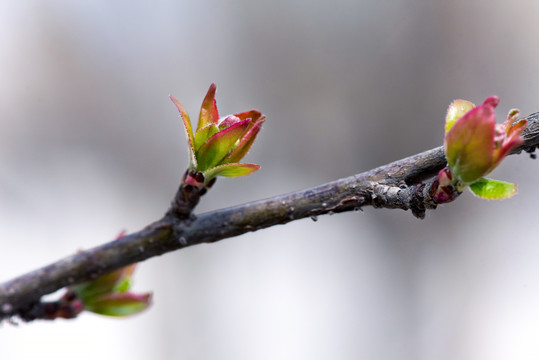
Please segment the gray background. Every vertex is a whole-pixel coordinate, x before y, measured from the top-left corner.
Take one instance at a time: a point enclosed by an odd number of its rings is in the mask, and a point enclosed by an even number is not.
[[[538,29],[539,1],[303,1],[2,1],[0,7],[0,270],[2,281],[51,262],[82,248],[89,248],[114,238],[121,230],[136,231],[164,213],[187,164],[186,144],[176,109],[167,96],[170,92],[180,99],[195,119],[210,82],[218,85],[217,100],[221,115],[257,108],[269,117],[247,161],[263,165],[259,172],[237,180],[221,179],[197,208],[198,213],[308,187],[360,172],[442,144],[444,115],[449,102],[458,97],[479,103],[492,94],[500,95],[499,122],[513,106],[527,114],[539,110]],[[74,321],[0,327],[0,359],[18,359],[535,359],[539,358],[539,242],[534,228],[538,163],[523,155],[506,160],[492,177],[519,183],[520,195],[508,201],[488,202],[468,194],[419,220],[404,211],[366,208],[364,212],[326,216],[315,223],[308,219],[213,244],[193,247],[144,262],[136,272],[135,290],[153,290],[156,301],[150,311],[130,319],[114,320],[87,313]]]

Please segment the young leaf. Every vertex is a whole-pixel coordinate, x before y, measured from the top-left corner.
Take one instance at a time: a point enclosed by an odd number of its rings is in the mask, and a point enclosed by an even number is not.
[[[233,150],[227,155],[223,161],[225,163],[234,163],[239,161],[246,155],[254,141],[266,117],[261,117],[247,132]]]
[[[247,175],[259,169],[260,167],[259,165],[246,163],[232,163],[218,166],[210,169],[204,173],[206,183],[217,176],[233,177],[237,177]]]
[[[215,124],[211,123],[204,127],[199,129],[195,134],[195,138],[194,136],[195,141],[194,146],[195,144],[195,151],[199,151],[198,150],[202,144],[206,142],[209,138],[219,131],[219,127]]]
[[[197,127],[197,131],[206,126],[210,124],[217,124],[219,119],[218,111],[217,109],[215,97],[216,89],[216,84],[212,83],[203,101],[200,112],[199,117],[199,121]]]
[[[189,152],[190,168],[195,169],[197,165],[195,154],[194,143],[194,139],[192,127],[189,116],[187,112],[181,103],[173,96],[169,95],[170,98],[176,106],[182,118],[185,130],[189,148]]]
[[[496,122],[494,112],[494,108],[488,104],[476,107],[467,113],[455,123],[446,135],[444,143],[446,157],[453,174],[460,180],[466,183],[471,183],[485,175],[491,167],[494,148],[494,135]]]
[[[475,182],[470,185],[470,190],[476,195],[482,198],[493,200],[500,199],[505,199],[511,197],[517,193],[517,188],[515,184],[510,183],[497,180],[482,178]]]
[[[197,153],[198,165],[198,171],[204,171],[218,165],[221,160],[225,157],[238,140],[244,133],[249,124],[250,120],[243,120],[215,134],[211,137],[203,144],[202,144]]]
[[[253,120],[253,123],[259,119],[262,115],[260,111],[256,110],[250,110],[245,112],[234,114],[237,117],[242,120],[248,119],[249,118]]]
[[[113,293],[101,297],[89,303],[85,303],[85,310],[87,310],[98,314],[110,316],[126,316],[138,313],[146,309],[149,305],[151,301],[151,294],[144,294],[120,293]]]
[[[459,119],[465,115],[469,111],[475,107],[475,105],[467,100],[457,99],[452,102],[447,110],[445,126],[445,133],[447,133]]]
[[[85,300],[90,300],[105,294],[112,292],[119,282],[122,281],[123,268],[114,271],[110,273],[102,275],[94,280],[76,285],[73,288],[78,297]]]

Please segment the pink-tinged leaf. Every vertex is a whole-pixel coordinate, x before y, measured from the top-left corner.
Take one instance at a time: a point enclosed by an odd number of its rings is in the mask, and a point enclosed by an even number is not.
[[[457,99],[452,102],[449,107],[446,114],[445,129],[446,134],[458,120],[475,107],[475,105],[467,100]]]
[[[122,317],[132,315],[140,312],[146,309],[151,304],[151,294],[114,293],[102,296],[94,301],[84,304],[86,310],[102,315]]]
[[[526,127],[527,125],[527,121],[526,119],[522,119],[517,122],[513,124],[514,123],[510,123],[506,130],[507,136],[508,137],[520,136]]]
[[[219,122],[219,129],[222,130],[229,127],[242,120],[246,120],[245,119],[241,119],[238,117],[234,115],[229,115]]]
[[[265,120],[265,117],[261,117],[256,122],[246,133],[241,139],[240,141],[236,146],[223,160],[224,163],[236,163],[240,161],[247,153],[250,149],[255,139],[261,128],[262,124]]]
[[[517,119],[520,114],[520,113],[519,109],[511,109],[508,114],[507,120],[505,121],[504,125],[508,125],[507,131],[509,131],[509,130],[512,125]]]
[[[207,125],[207,126],[200,129],[195,133],[195,151],[198,151],[201,145],[208,140],[208,139],[219,131],[219,127],[215,124],[212,123]]]
[[[492,164],[490,170],[491,171],[496,168],[499,164],[509,153],[512,149],[520,145],[524,142],[524,138],[518,136],[506,139],[501,147],[494,150],[493,155],[493,159]]]
[[[470,189],[473,193],[479,197],[492,200],[505,199],[511,197],[517,193],[517,186],[514,184],[497,180],[494,180],[485,178],[481,178],[481,179],[471,184],[470,185]]]
[[[210,124],[217,124],[219,119],[218,112],[216,104],[215,96],[216,90],[216,84],[212,83],[203,101],[200,112],[198,125],[197,126],[197,131],[202,128]]]
[[[210,169],[204,173],[205,178],[207,183],[208,182],[217,176],[232,177],[237,177],[247,175],[258,170],[260,166],[255,164],[241,163],[235,163],[231,164],[227,164],[218,166]]]
[[[495,150],[494,148],[491,170],[498,166],[501,161],[507,156],[512,149],[522,144],[524,140],[521,135],[527,125],[527,120],[523,119],[511,125],[511,117],[503,124],[497,126],[501,126],[501,131],[504,137],[498,140],[495,144]]]
[[[249,124],[250,120],[243,120],[215,134],[204,143],[199,149],[197,153],[198,166],[197,170],[203,172],[219,164],[245,132]]]
[[[483,104],[484,106],[488,106],[494,108],[496,108],[499,103],[500,100],[499,97],[495,96],[490,96],[485,100]]]
[[[180,113],[183,122],[189,149],[190,168],[192,169],[196,168],[196,162],[194,144],[194,139],[192,127],[189,116],[187,112],[181,103],[173,96],[169,95],[170,98],[176,106]]]
[[[453,174],[460,180],[466,183],[473,182],[483,176],[491,167],[494,148],[494,141],[495,121],[494,108],[488,98],[483,105],[474,108],[457,121],[451,129],[446,135],[444,143],[446,156],[449,165]]]
[[[248,119],[248,118],[252,119],[253,123],[257,121],[262,115],[258,110],[250,110],[242,113],[234,114],[234,115],[242,120]]]

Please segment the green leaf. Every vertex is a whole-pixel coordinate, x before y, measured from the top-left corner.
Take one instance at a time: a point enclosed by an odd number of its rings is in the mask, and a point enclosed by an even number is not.
[[[132,285],[132,280],[129,276],[128,278],[121,279],[115,287],[114,286],[113,292],[123,293],[128,291]]]
[[[198,151],[201,145],[208,140],[208,139],[219,131],[219,127],[215,124],[208,124],[208,125],[198,130],[195,134],[195,151]]]
[[[205,181],[208,182],[217,176],[232,177],[237,177],[247,175],[259,169],[260,167],[259,165],[246,163],[232,163],[218,166],[210,169],[204,173]]]
[[[115,293],[102,296],[94,301],[88,303],[84,303],[85,310],[93,312],[98,314],[110,316],[119,316],[117,317],[127,316],[138,313],[146,309],[149,305],[151,301],[151,294]]]
[[[490,179],[482,178],[475,182],[470,185],[470,190],[476,195],[482,198],[493,200],[501,199],[505,199],[511,197],[517,193],[517,186],[514,184],[497,180]]]
[[[192,127],[189,116],[187,112],[181,103],[173,96],[169,95],[170,98],[176,106],[182,118],[185,130],[188,143],[189,151],[190,168],[195,169],[197,164],[195,156],[194,139]]]
[[[79,298],[86,302],[90,301],[105,294],[115,292],[124,292],[128,290],[130,286],[133,273],[136,267],[136,264],[132,264],[116,270],[112,272],[102,275],[95,279],[88,282],[79,284],[74,286],[73,289]]]
[[[210,124],[217,124],[219,119],[218,111],[217,109],[215,97],[216,89],[216,84],[212,83],[203,101],[200,112],[198,125],[197,126],[197,131],[205,127]]]
[[[101,276],[94,280],[76,285],[73,288],[78,297],[84,301],[89,301],[104,294],[110,293],[122,279],[123,269],[119,269],[109,273]]]
[[[197,153],[198,166],[197,170],[203,172],[219,164],[221,161],[233,147],[241,136],[243,135],[251,120],[243,120],[215,134],[211,137],[203,144],[202,144]]]
[[[474,104],[466,100],[461,99],[457,99],[452,102],[447,110],[445,126],[445,133],[447,133],[459,119],[465,115],[468,111],[472,110],[475,106]]]

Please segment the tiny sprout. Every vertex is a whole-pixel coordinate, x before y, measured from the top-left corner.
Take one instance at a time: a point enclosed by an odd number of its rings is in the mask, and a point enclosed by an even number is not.
[[[188,113],[177,99],[170,95],[171,99],[179,110],[186,132],[190,162],[188,171],[183,181],[186,185],[190,185],[201,190],[211,187],[217,176],[234,177],[247,175],[259,169],[260,165],[238,162],[248,153],[266,117],[256,110],[252,110],[219,118],[215,97],[216,85],[211,84],[200,110],[198,125],[194,132]]]

